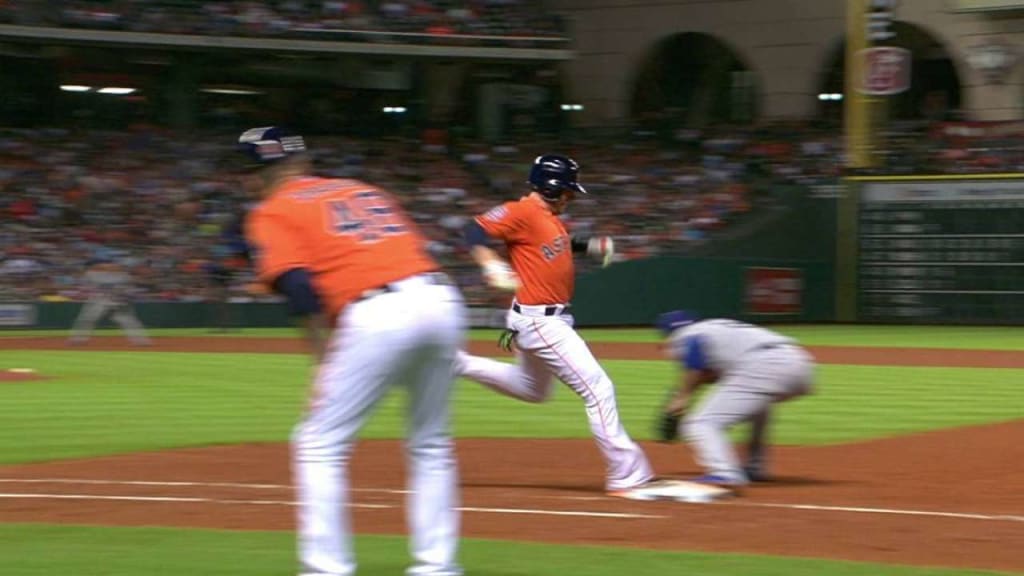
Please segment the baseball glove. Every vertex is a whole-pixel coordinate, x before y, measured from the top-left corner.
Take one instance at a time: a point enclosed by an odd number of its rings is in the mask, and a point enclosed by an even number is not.
[[[659,442],[668,443],[675,442],[678,438],[679,432],[678,432],[681,416],[662,411],[658,416],[655,427],[655,437]]]
[[[511,351],[515,343],[515,339],[518,333],[518,330],[504,329],[499,338],[498,343],[499,347],[506,351]]]

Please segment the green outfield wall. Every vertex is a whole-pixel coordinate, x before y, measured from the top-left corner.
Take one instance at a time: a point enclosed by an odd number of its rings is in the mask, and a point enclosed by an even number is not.
[[[763,321],[828,321],[833,319],[833,270],[830,262],[779,260],[714,260],[665,257],[625,262],[579,277],[572,309],[578,326],[647,326],[658,313],[675,308],[688,308],[707,316],[724,316]],[[279,327],[293,324],[281,303],[183,303],[144,302],[136,304],[136,312],[148,328],[226,327]],[[0,302],[0,328],[30,328],[69,329],[81,307],[81,303]],[[471,321],[476,328],[502,324],[503,310],[473,309]],[[112,326],[108,318],[101,326]]]

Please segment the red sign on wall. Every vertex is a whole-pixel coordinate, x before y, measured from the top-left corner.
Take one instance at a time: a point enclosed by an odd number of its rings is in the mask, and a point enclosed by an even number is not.
[[[912,55],[907,49],[889,46],[880,46],[863,50],[860,54],[863,59],[863,77],[859,89],[862,93],[872,95],[891,95],[901,93],[909,89],[911,81],[911,71]]]
[[[795,315],[800,313],[802,308],[803,281],[801,268],[747,267],[746,282],[747,289],[746,300],[748,313],[754,315]]]

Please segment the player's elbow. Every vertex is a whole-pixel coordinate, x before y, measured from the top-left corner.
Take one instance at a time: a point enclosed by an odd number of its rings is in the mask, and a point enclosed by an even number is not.
[[[318,313],[322,310],[320,300],[313,286],[309,272],[303,268],[293,268],[280,275],[274,280],[273,287],[275,291],[283,295],[287,300],[289,313],[294,316],[307,316]]]

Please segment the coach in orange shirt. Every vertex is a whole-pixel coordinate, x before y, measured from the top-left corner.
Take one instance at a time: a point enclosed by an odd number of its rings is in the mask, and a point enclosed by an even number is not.
[[[238,143],[252,164],[248,183],[261,199],[247,217],[245,231],[260,280],[287,298],[290,313],[301,318],[317,367],[309,409],[292,436],[293,469],[298,495],[298,545],[302,576],[349,576],[356,571],[349,524],[347,464],[358,432],[376,404],[392,386],[406,387],[410,401],[407,451],[411,509],[409,517],[414,564],[407,573],[418,576],[454,576],[463,573],[456,562],[459,525],[456,460],[450,435],[450,397],[456,353],[462,345],[466,328],[464,300],[426,251],[424,239],[396,201],[385,191],[361,181],[314,178],[303,139],[272,126],[243,132]]]
[[[460,374],[499,392],[527,402],[543,402],[549,397],[554,376],[570,387],[584,402],[592,434],[605,459],[607,471],[605,486],[610,494],[620,495],[651,480],[654,473],[644,452],[629,436],[620,421],[613,383],[574,328],[574,320],[567,310],[574,291],[574,253],[585,253],[602,258],[606,266],[614,252],[613,240],[607,237],[579,238],[570,236],[559,217],[575,195],[587,192],[577,180],[579,167],[573,159],[559,155],[543,155],[535,159],[528,178],[532,191],[521,199],[504,203],[477,217],[467,226],[466,235],[474,259],[482,267],[485,279],[493,287],[515,291],[515,297],[507,317],[507,336],[514,339],[517,362],[510,364],[460,352],[457,365]],[[487,246],[488,236],[502,240],[507,248],[511,267]]]

